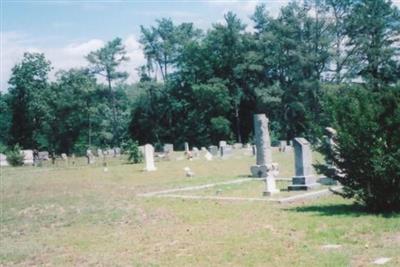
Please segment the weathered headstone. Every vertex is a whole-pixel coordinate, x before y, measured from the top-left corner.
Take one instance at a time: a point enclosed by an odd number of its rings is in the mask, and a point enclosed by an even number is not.
[[[256,155],[256,165],[251,167],[252,177],[267,177],[267,173],[272,164],[272,152],[271,148],[269,132],[268,127],[268,120],[265,114],[254,114],[254,124]]]
[[[227,142],[223,140],[222,140],[220,141],[219,142],[219,148],[220,148],[227,145]]]
[[[190,143],[186,142],[184,144],[184,150],[186,153],[189,152],[190,148],[189,150],[189,144]]]
[[[194,158],[198,158],[200,154],[200,153],[199,149],[197,147],[193,147],[192,152],[192,154]]]
[[[0,166],[9,166],[9,163],[8,163],[6,155],[0,153]]]
[[[213,159],[213,155],[209,152],[207,151],[205,155],[204,156],[207,161],[211,161]]]
[[[295,166],[295,175],[292,179],[292,184],[287,188],[290,190],[307,190],[314,187],[319,186],[316,182],[316,178],[314,174],[312,163],[312,157],[311,144],[304,138],[295,138],[294,141]]]
[[[45,161],[49,160],[49,152],[45,151],[40,151],[39,154],[39,159],[42,160],[47,160]]]
[[[155,171],[156,169],[156,168],[154,164],[154,147],[150,144],[146,144],[144,147],[144,151],[145,167],[145,171]]]
[[[87,162],[89,164],[94,164],[95,162],[95,158],[91,150],[92,149],[88,149],[86,152]]]
[[[279,143],[279,151],[281,152],[285,152],[286,150],[287,144],[286,140],[280,140]]]
[[[33,155],[33,150],[22,150],[22,153],[24,157],[24,161],[23,159],[24,164],[28,165],[28,164],[32,165],[34,164]]]
[[[98,157],[102,157],[103,156],[103,152],[102,149],[98,148],[97,151],[97,155]]]
[[[206,147],[201,147],[201,151],[203,152],[207,152],[208,150],[207,151]]]
[[[241,143],[235,143],[234,145],[233,143],[233,148],[236,149],[242,149],[243,148],[243,144]]]
[[[218,156],[218,154],[219,150],[217,146],[211,145],[213,146],[209,146],[209,152],[214,156]]]
[[[166,143],[168,144],[164,144],[163,148],[163,152],[166,153],[170,153],[174,151],[174,147],[173,144],[172,144]]]
[[[268,126],[268,118],[263,114],[255,114],[253,118],[254,118],[254,126],[256,149],[256,165],[251,166],[251,172],[253,177],[265,178],[265,188],[263,194],[265,196],[269,196],[280,191],[276,187],[275,178],[273,174],[272,158],[272,154],[271,145]]]
[[[232,154],[233,150],[232,151],[232,146],[227,145],[225,146],[221,146],[220,149],[220,155],[222,159],[226,159],[227,158]]]

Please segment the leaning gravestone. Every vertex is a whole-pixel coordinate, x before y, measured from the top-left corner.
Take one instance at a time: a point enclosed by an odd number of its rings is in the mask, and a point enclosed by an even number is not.
[[[145,171],[155,171],[156,169],[156,168],[154,164],[154,147],[150,144],[146,144],[144,147],[144,151],[145,167]]]
[[[23,161],[25,165],[29,164],[33,164],[32,165],[34,164],[33,155],[33,150],[22,150],[22,153],[24,157]]]
[[[9,163],[8,163],[6,155],[0,153],[0,166],[9,166]]]
[[[265,178],[265,189],[263,194],[267,196],[279,192],[279,191],[276,187],[275,177],[273,176],[272,155],[271,145],[268,126],[268,118],[263,114],[254,114],[254,126],[256,149],[256,165],[251,166],[251,172],[253,177]]]
[[[290,190],[308,190],[319,185],[316,182],[316,178],[313,171],[312,160],[312,155],[311,146],[309,142],[304,138],[295,138],[293,144],[294,144],[295,164],[295,175],[292,179],[292,184],[287,188]]]

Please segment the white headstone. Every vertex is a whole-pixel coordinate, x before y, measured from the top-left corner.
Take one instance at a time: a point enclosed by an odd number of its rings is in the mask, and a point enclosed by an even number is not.
[[[187,142],[184,143],[184,148],[185,152],[189,152],[189,143]]]
[[[209,161],[211,161],[213,159],[213,155],[211,153],[207,151],[205,155],[205,159]]]
[[[8,163],[6,155],[0,153],[0,166],[9,166],[9,163]]]
[[[32,164],[34,163],[33,158],[33,150],[22,150],[22,151],[24,158],[24,164]]]
[[[154,164],[154,147],[150,144],[146,144],[144,147],[145,168],[145,171],[155,171],[156,169],[155,165]]]

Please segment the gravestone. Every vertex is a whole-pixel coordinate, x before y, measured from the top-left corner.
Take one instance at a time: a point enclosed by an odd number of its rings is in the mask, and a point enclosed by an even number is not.
[[[265,188],[263,194],[265,196],[269,196],[280,191],[276,187],[275,178],[273,174],[272,155],[271,145],[268,126],[268,118],[263,114],[255,114],[253,118],[254,118],[254,126],[256,149],[256,165],[251,166],[251,172],[253,177],[265,178]]]
[[[222,140],[220,141],[219,142],[219,148],[220,148],[227,145],[227,142],[223,140]]]
[[[166,153],[170,153],[174,151],[174,148],[173,144],[164,144],[163,148],[163,152]]]
[[[314,174],[312,163],[312,157],[311,144],[304,138],[295,138],[293,144],[294,144],[295,164],[295,175],[292,179],[292,184],[287,188],[290,190],[307,190],[319,185],[316,182],[316,178]]]
[[[256,155],[256,165],[252,166],[251,170],[253,177],[267,177],[267,170],[271,167],[272,161],[272,152],[271,148],[269,132],[268,127],[268,120],[265,114],[254,114],[254,124]]]
[[[98,157],[102,157],[103,156],[103,152],[100,148],[98,149],[97,150],[97,155]]]
[[[201,147],[201,151],[203,152],[207,152],[208,150],[207,151],[206,147]]]
[[[49,160],[49,152],[45,151],[40,151],[39,154],[39,160],[47,160],[45,161]]]
[[[22,150],[22,153],[24,157],[23,161],[25,165],[29,164],[33,165],[34,163],[33,150]]]
[[[227,158],[231,155],[233,151],[232,146],[225,145],[227,146],[221,146],[220,149],[220,156],[222,159],[226,159]]]
[[[61,157],[64,161],[66,166],[68,166],[68,157],[66,153],[63,153],[62,152]]]
[[[8,163],[6,155],[5,155],[1,153],[0,154],[0,165],[1,167],[5,166],[9,166],[9,163]]]
[[[241,143],[235,143],[234,145],[233,143],[233,148],[236,149],[242,149],[243,148],[243,144]]]
[[[92,149],[88,149],[86,152],[87,162],[89,164],[94,164],[95,162],[95,158],[91,150]]]
[[[189,152],[189,144],[190,143],[186,142],[184,144],[184,150],[186,153]]]
[[[145,171],[155,171],[156,169],[156,168],[154,164],[154,147],[150,144],[146,144],[144,147],[144,151],[145,167]]]
[[[287,144],[286,140],[280,140],[279,143],[279,151],[281,152],[285,152],[286,150]]]
[[[211,145],[213,146],[209,146],[209,152],[214,156],[218,156],[219,150],[217,146]]]
[[[213,155],[209,152],[207,151],[205,155],[204,156],[207,161],[211,161],[213,159]]]
[[[192,154],[194,158],[198,158],[200,153],[199,149],[197,147],[193,147],[192,152]]]

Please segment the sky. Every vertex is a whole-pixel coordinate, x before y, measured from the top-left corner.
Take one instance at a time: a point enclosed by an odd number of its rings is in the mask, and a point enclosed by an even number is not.
[[[121,66],[121,70],[126,70],[130,75],[128,82],[133,82],[137,80],[136,68],[145,62],[138,39],[140,35],[140,25],[147,27],[155,24],[156,19],[165,18],[170,18],[176,23],[193,22],[195,26],[204,30],[210,28],[212,23],[221,22],[225,13],[232,10],[251,28],[251,22],[249,18],[257,4],[264,3],[272,14],[276,14],[281,6],[286,4],[288,0],[220,0],[216,1],[196,0],[150,0],[146,1],[142,0],[82,0],[1,0],[1,48],[0,91],[3,92],[7,90],[12,67],[21,60],[24,52],[42,52],[51,61],[53,68],[49,78],[54,81],[55,73],[59,70],[87,66],[85,55],[99,48],[117,36],[122,38],[128,54],[130,61]]]
[[[0,69],[0,91],[3,92],[7,90],[12,67],[20,61],[24,52],[42,52],[52,63],[53,68],[49,79],[54,80],[54,74],[59,70],[87,66],[85,56],[91,51],[97,50],[107,42],[116,37],[122,38],[130,60],[120,68],[131,74],[127,82],[133,82],[137,80],[136,68],[145,63],[141,48],[138,39],[140,35],[140,25],[147,27],[155,24],[156,19],[165,18],[170,18],[176,23],[193,22],[195,26],[204,30],[210,28],[212,23],[223,22],[223,15],[230,11],[235,13],[251,28],[252,23],[249,17],[253,14],[256,5],[264,3],[271,15],[276,15],[279,11],[280,7],[287,4],[288,0],[146,0],[21,0],[0,0],[1,22],[0,32],[1,36],[0,45],[1,62]],[[399,0],[395,0],[396,4],[400,4]]]

